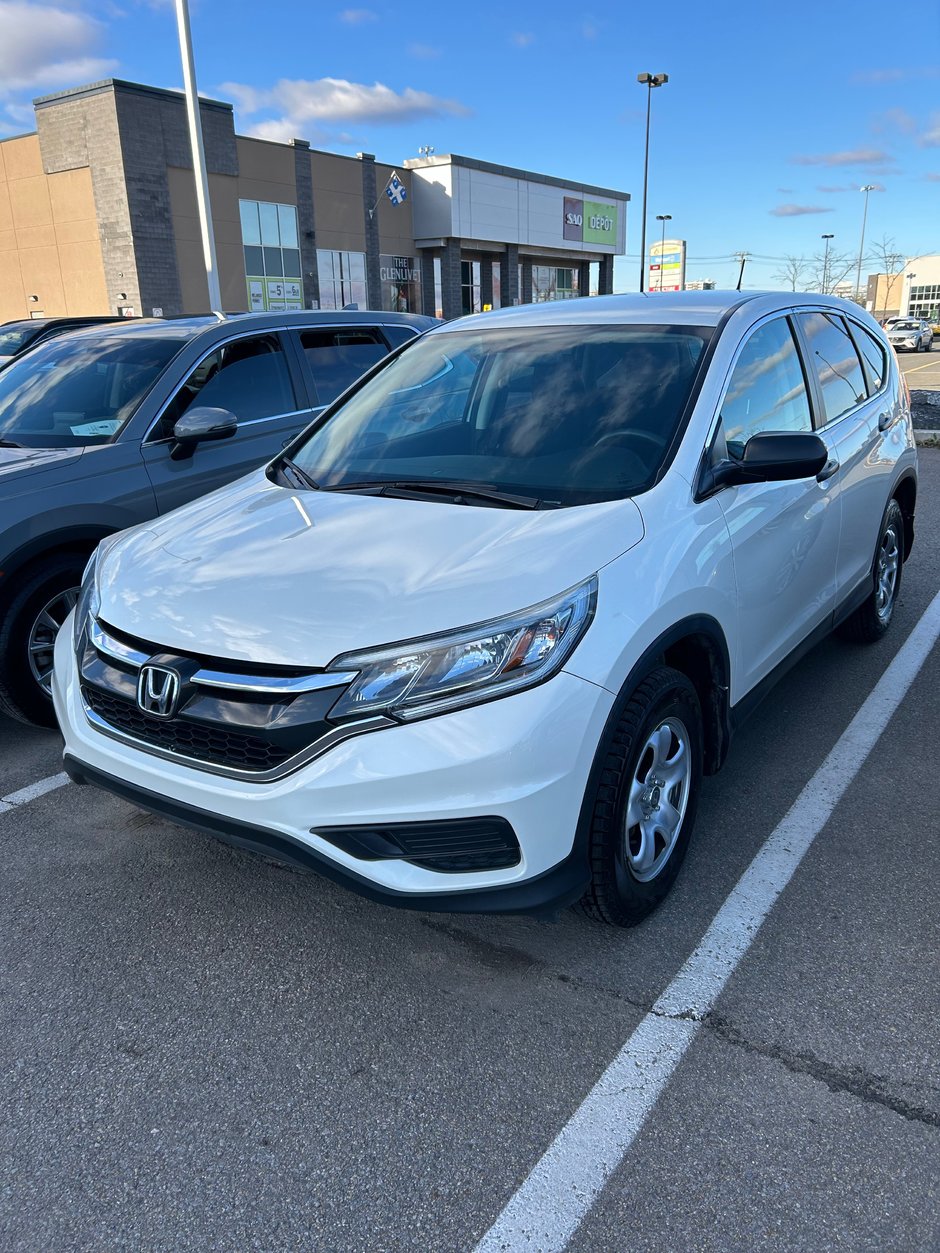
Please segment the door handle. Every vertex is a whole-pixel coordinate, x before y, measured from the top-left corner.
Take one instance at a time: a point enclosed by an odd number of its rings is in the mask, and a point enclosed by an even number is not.
[[[831,457],[817,475],[817,482],[822,483],[834,476],[840,470],[840,463],[836,458]]]

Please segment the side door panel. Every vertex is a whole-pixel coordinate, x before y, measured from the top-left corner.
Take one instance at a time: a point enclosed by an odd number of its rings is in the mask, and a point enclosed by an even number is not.
[[[754,687],[833,611],[836,591],[836,571],[842,504],[829,479],[821,482],[814,478],[787,482],[747,484],[724,489],[716,496],[727,523],[732,545],[738,604],[737,674],[739,690],[731,695],[736,701]],[[799,355],[787,318],[777,317],[756,326],[746,340],[731,371],[720,409],[721,433],[733,455],[740,455],[747,438],[762,431],[812,430],[812,409]]]
[[[276,332],[237,337],[211,350],[173,395],[140,451],[155,494],[160,514],[222,486],[271,459],[287,440],[299,432],[310,419],[309,401],[296,374],[282,338]],[[172,423],[188,409],[199,405],[227,408],[239,419],[237,434],[226,440],[198,444],[190,456],[177,461],[170,458]]]

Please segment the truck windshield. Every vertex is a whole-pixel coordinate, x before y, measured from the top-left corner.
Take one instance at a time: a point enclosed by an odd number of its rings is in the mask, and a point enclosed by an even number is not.
[[[651,485],[665,459],[690,395],[711,332],[710,328],[658,325],[626,326],[576,325],[559,327],[463,329],[427,335],[394,359],[291,453],[292,462],[323,489],[376,490],[380,484],[435,482],[519,495],[547,507],[581,504],[636,494]]]
[[[134,336],[110,337],[59,337],[42,344],[0,371],[0,442],[36,448],[64,448],[107,443],[114,439],[172,357],[187,341],[183,338]]]

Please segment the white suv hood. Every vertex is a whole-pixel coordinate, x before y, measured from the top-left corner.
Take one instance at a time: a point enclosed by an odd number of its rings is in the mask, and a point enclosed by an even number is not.
[[[644,526],[638,508],[630,499],[562,510],[526,511],[316,491],[294,491],[272,484],[259,472],[117,539],[100,562],[101,618],[111,626],[166,650],[271,664],[323,667],[341,653],[453,629],[519,610],[553,596],[584,579],[641,540]]]

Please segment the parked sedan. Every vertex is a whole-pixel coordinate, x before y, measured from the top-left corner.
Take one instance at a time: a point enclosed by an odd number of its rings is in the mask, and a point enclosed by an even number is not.
[[[896,351],[904,350],[917,351],[931,351],[933,338],[933,330],[929,323],[922,319],[908,318],[898,318],[891,321],[886,329],[889,342]]]
[[[379,899],[417,909],[536,910],[580,899],[590,915],[614,924],[637,923],[667,895],[688,848],[703,774],[718,771],[744,715],[812,643],[840,625],[857,641],[874,641],[889,630],[912,537],[918,468],[909,408],[896,360],[876,322],[856,306],[825,297],[710,292],[589,299],[505,310],[440,326],[385,362],[266,467],[166,518],[103,542],[87,569],[71,629],[59,633],[53,687],[68,773],[184,823],[319,870]]]
[[[88,316],[27,319],[0,324],[0,369],[2,369],[18,356],[48,339],[82,327],[127,320],[118,316]]]
[[[103,536],[169,511],[265,462],[366,369],[432,324],[432,319],[393,313],[342,311],[135,321],[76,331],[41,344],[0,373],[0,710],[39,724],[54,721],[49,691],[56,633],[74,603],[87,556]]]

